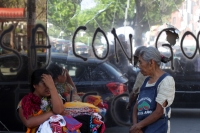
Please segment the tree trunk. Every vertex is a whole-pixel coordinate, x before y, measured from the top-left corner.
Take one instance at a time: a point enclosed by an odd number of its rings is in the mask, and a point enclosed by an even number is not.
[[[143,44],[139,43],[139,39],[142,43],[142,33],[143,33],[142,29],[138,26],[136,27],[135,28],[135,34],[134,38],[135,42],[135,46],[139,46]]]
[[[4,22],[1,22],[1,29],[3,32],[3,28]]]
[[[134,25],[135,23],[134,27],[133,25],[135,32],[134,38],[135,40],[135,46],[138,46],[143,45],[143,35],[146,31],[150,29],[148,22],[149,21],[145,19],[146,9],[145,10],[145,5],[141,3],[143,2],[140,0],[135,0],[136,8],[136,17]]]
[[[10,45],[12,49],[15,49],[16,48],[15,43],[15,30],[18,24],[18,22],[14,24],[13,24],[13,22],[11,23],[14,25],[14,29],[10,32]]]
[[[3,28],[4,22],[1,22],[1,26],[0,33],[0,36],[3,30]]]
[[[28,53],[27,53],[29,58],[28,62],[29,66],[29,73],[28,71],[29,75],[29,79],[30,81],[30,76],[33,70],[32,69],[31,65],[30,52],[31,41],[32,31],[33,26],[34,28],[36,17],[36,0],[27,0],[27,49]]]

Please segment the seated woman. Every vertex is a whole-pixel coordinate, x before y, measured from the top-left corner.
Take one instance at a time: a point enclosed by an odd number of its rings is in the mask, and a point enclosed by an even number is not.
[[[81,99],[79,95],[77,94],[77,90],[67,70],[68,69],[64,69],[58,65],[54,63],[52,63],[48,68],[48,69],[52,74],[53,79],[55,83],[55,85],[59,94],[68,102],[70,101],[70,92],[72,92],[72,101],[81,101]]]
[[[160,69],[161,59],[160,53],[156,48],[152,47],[149,47],[142,50],[139,55],[139,67],[141,71],[141,72],[144,76],[148,76],[143,83],[143,84],[140,89],[140,93],[139,94],[135,106],[134,104],[133,119],[133,125],[130,130],[130,133],[167,133],[168,127],[168,116],[167,116],[170,107],[173,102],[175,94],[175,82],[172,76]]]
[[[35,133],[40,125],[41,124],[47,120],[52,116],[56,114],[60,114],[64,112],[63,102],[62,101],[58,93],[54,84],[54,82],[50,74],[47,70],[43,69],[37,69],[32,73],[31,78],[31,93],[30,93],[23,97],[21,101],[19,103],[17,108],[19,115],[20,118],[23,123],[27,128],[27,133]]]
[[[103,121],[101,121],[102,117],[98,114],[100,111],[100,109],[94,105],[93,104],[80,102],[81,100],[80,96],[78,95],[77,90],[67,70],[54,63],[53,63],[49,65],[48,69],[52,74],[53,80],[54,78],[55,85],[58,91],[58,92],[66,101],[64,105],[65,109],[65,113],[73,117],[84,125],[80,128],[81,133],[95,133],[96,131],[100,132],[104,132],[105,128]],[[70,102],[70,92],[72,92],[72,102]]]

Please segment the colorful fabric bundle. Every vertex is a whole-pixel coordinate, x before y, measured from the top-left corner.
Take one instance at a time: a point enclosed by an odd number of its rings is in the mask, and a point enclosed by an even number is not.
[[[50,123],[57,122],[62,126],[65,126],[66,124],[66,122],[64,118],[62,117],[64,116],[58,115],[54,115],[50,117],[49,120]]]
[[[65,108],[86,108],[86,107],[90,108],[94,110],[94,112],[99,112],[99,109],[95,106],[93,104],[80,102],[76,101],[78,102],[66,102],[64,105]]]
[[[102,122],[101,127],[100,133],[104,133],[106,129],[105,123],[103,123]]]
[[[37,113],[40,109],[41,101],[41,99],[37,96],[32,93],[27,94],[29,95],[24,96],[21,102],[21,106],[23,110],[23,114],[26,119],[29,118],[27,117],[33,115],[33,112]]]
[[[54,116],[51,116],[48,120],[41,124],[36,133],[80,133],[80,130],[79,129],[82,125],[83,124],[79,122],[72,117],[70,116],[52,115]]]
[[[92,95],[88,95],[90,96],[87,96],[86,101],[87,102],[92,104],[96,106],[97,106],[102,103],[102,101],[101,96]]]
[[[66,122],[66,126],[69,131],[75,131],[79,129],[82,125],[82,123],[81,123],[72,117],[70,116],[63,116]]]
[[[88,103],[90,103],[96,106],[100,109],[100,114],[103,116],[105,116],[106,113],[108,108],[108,104],[104,102],[103,101],[101,98],[101,96],[91,95],[89,96],[87,96],[86,101]]]
[[[66,125],[66,123],[63,117],[64,116],[58,115],[54,115],[52,116],[46,121],[40,125],[36,133],[63,133],[63,129],[62,127]]]
[[[100,112],[99,108],[89,103],[77,102],[67,102],[64,104],[65,110],[67,113],[69,115],[74,117],[80,115],[93,115],[91,114]]]
[[[100,108],[103,108],[108,109],[108,107],[107,103],[103,102],[103,99],[102,101],[101,96],[91,95],[89,96],[87,96],[86,101],[88,103],[90,103]]]
[[[78,129],[74,131],[71,131],[69,130],[65,127],[63,127],[63,133],[80,133],[82,132]]]
[[[106,128],[104,123],[101,119],[103,118],[97,113],[94,113],[91,117],[90,126],[91,128],[91,132],[94,133],[100,133],[98,132],[103,133],[105,132],[105,128]]]
[[[51,126],[52,133],[63,133],[63,131],[62,126],[58,123],[60,122],[54,122],[50,123],[50,128]]]
[[[90,121],[90,133],[98,133],[98,129],[101,125],[93,123],[93,118],[91,116]]]
[[[80,128],[81,133],[98,133],[96,132],[100,133],[104,133],[105,131],[105,126],[104,122],[102,122],[101,120],[97,120],[102,117],[101,116],[85,115],[81,115],[79,116],[74,117],[74,118],[83,124]]]
[[[102,108],[106,108],[104,109],[108,110],[108,105],[105,101],[103,102],[97,106],[102,109]]]

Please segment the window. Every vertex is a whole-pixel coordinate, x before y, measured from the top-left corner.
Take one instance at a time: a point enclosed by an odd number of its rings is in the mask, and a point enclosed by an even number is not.
[[[108,76],[109,74],[109,77],[113,79],[113,78],[117,77],[121,77],[122,75],[121,71],[113,65],[109,63],[104,63],[100,66],[98,67],[101,67],[104,71],[105,69],[105,72]]]
[[[51,57],[51,63],[55,63],[62,67],[64,69],[68,69],[67,60],[67,59],[62,58],[59,56],[54,56],[56,57]]]
[[[70,75],[72,79],[77,80],[81,79],[85,72],[85,68],[82,66],[74,64],[68,64],[66,67],[67,71],[68,69],[69,75]]]
[[[106,72],[101,69],[102,68],[97,67],[96,70],[95,68],[93,72],[92,70],[91,76],[91,80],[94,81],[105,81],[109,79],[109,77]]]
[[[72,61],[73,62],[68,62],[67,59],[62,58],[58,56],[57,58],[56,56],[51,58],[51,63],[55,63],[62,67],[63,69],[67,69],[71,78],[74,80],[72,81],[80,80],[78,79],[82,78],[83,73],[85,72],[85,68],[82,66],[77,64]]]
[[[163,69],[172,69],[171,66],[171,62],[163,63],[161,62],[160,68]]]

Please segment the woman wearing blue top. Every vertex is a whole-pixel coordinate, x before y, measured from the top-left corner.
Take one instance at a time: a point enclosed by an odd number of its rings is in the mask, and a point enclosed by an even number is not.
[[[145,80],[140,90],[140,92],[138,96],[137,101],[134,107],[133,116],[133,125],[130,130],[130,133],[167,133],[168,125],[168,120],[167,116],[168,110],[174,99],[175,91],[175,83],[173,77],[171,76],[167,73],[160,69],[161,59],[160,53],[156,48],[152,47],[149,47],[142,50],[139,55],[139,67],[141,72],[144,76],[148,76]]]

